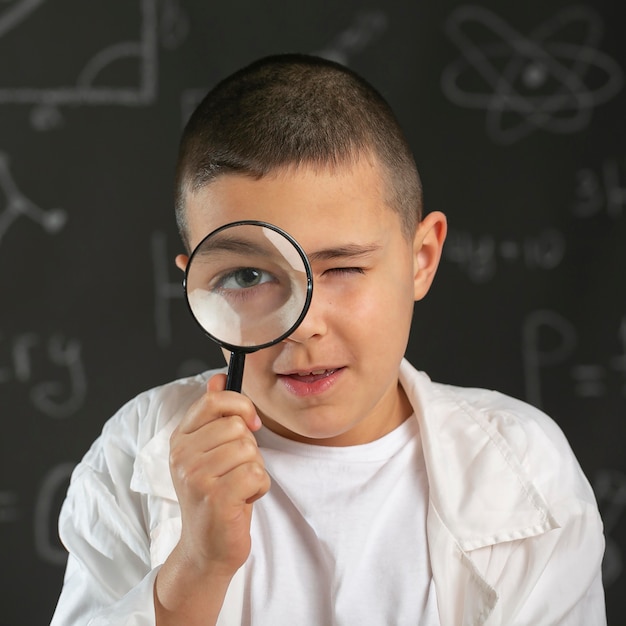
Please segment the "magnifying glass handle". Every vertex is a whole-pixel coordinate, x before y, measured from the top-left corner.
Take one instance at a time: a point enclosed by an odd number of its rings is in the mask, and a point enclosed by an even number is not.
[[[232,390],[237,392],[241,392],[243,372],[244,370],[245,356],[245,352],[233,351],[230,356],[226,387],[227,390]]]

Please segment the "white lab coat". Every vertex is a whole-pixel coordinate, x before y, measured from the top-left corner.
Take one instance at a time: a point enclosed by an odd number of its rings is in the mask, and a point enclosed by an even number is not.
[[[560,429],[550,418],[526,404],[493,391],[453,387],[435,383],[404,360],[399,378],[414,408],[419,423],[429,483],[427,526],[428,545],[442,626],[604,626],[606,622],[601,574],[604,541],[601,522],[593,493]],[[123,407],[105,426],[102,434],[76,469],[59,520],[60,536],[70,553],[63,590],[51,626],[149,626],[154,624],[153,585],[156,573],[180,537],[180,513],[168,466],[169,436],[190,404],[204,392],[209,373],[145,392]],[[242,568],[231,582],[218,624],[222,626],[239,625],[244,595]]]

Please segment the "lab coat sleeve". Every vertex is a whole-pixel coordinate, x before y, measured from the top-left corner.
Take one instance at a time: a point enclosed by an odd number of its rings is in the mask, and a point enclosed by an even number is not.
[[[153,597],[153,586],[158,568],[151,568],[149,535],[142,496],[130,489],[136,447],[138,418],[136,408],[128,406],[107,424],[102,434],[74,471],[59,520],[59,535],[69,554],[63,587],[51,626],[150,626],[155,624]]]

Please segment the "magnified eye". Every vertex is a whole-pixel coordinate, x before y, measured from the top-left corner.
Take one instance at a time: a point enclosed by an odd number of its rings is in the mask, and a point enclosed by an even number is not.
[[[243,267],[229,272],[220,278],[215,287],[217,289],[229,290],[246,289],[258,286],[264,283],[275,282],[275,278],[272,274],[254,267]]]

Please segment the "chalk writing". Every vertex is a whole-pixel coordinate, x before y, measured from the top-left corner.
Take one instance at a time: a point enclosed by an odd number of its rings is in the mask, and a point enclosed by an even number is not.
[[[36,497],[34,517],[34,542],[36,554],[44,561],[56,565],[64,565],[67,559],[67,554],[64,548],[60,545],[56,531],[59,508],[55,505],[61,501],[66,491],[68,482],[75,465],[71,463],[62,463],[51,468],[44,477]]]
[[[616,470],[603,469],[596,472],[593,482],[594,489],[603,521],[606,540],[606,547],[602,570],[603,582],[606,588],[614,583],[620,576],[624,568],[622,552],[612,533],[620,529],[620,522],[623,518],[626,510],[626,475]]]
[[[620,184],[620,170],[625,177],[623,160],[621,164],[615,159],[605,159],[599,172],[589,168],[580,169],[577,173],[576,190],[576,197],[572,209],[575,217],[586,218],[600,214],[604,214],[610,218],[616,219],[624,216],[626,204],[626,188]]]
[[[328,44],[312,53],[316,55],[348,65],[351,58],[362,51],[383,35],[388,26],[388,17],[382,10],[364,10],[357,13],[348,27],[337,34]],[[184,126],[195,109],[207,93],[208,88],[192,88],[183,90],[180,97],[182,126]]]
[[[32,119],[33,125],[41,130],[49,127],[51,120],[58,119],[58,114],[50,111],[55,107],[63,105],[113,105],[134,106],[151,104],[156,97],[157,75],[157,21],[156,0],[139,0],[140,15],[139,38],[135,41],[123,41],[112,44],[89,57],[74,81],[74,85],[53,87],[8,87],[0,88],[0,104],[17,104],[38,105],[39,111]],[[137,60],[139,68],[137,85],[129,87],[101,85],[95,83],[105,70],[115,62],[128,59]],[[44,0],[21,0],[0,14],[0,45],[4,35],[13,30],[25,26],[32,13],[42,4]],[[24,45],[31,45],[32,37],[23,36]]]
[[[388,22],[387,14],[380,10],[367,10],[359,12],[355,15],[351,24],[337,35],[325,46],[313,54],[347,65],[351,57],[360,52],[380,37],[387,30]]]
[[[576,132],[588,126],[593,109],[614,97],[623,86],[623,73],[616,61],[596,48],[603,37],[603,20],[587,6],[571,6],[565,8],[533,29],[527,36],[515,29],[494,13],[479,5],[460,6],[450,14],[445,25],[446,33],[461,51],[461,56],[445,68],[441,81],[443,93],[454,103],[463,107],[483,109],[487,112],[486,125],[488,134],[497,143],[510,144],[521,139],[537,129],[563,134]],[[584,32],[582,41],[558,39],[577,31]],[[484,32],[485,41],[475,41],[468,33],[474,30]],[[471,88],[466,85],[478,85],[482,87]]]
[[[42,210],[22,194],[14,181],[9,169],[9,159],[5,152],[0,151],[0,188],[5,198],[5,208],[0,207],[0,244],[11,226],[18,218],[24,216],[41,225],[47,233],[54,234],[60,231],[66,223],[67,215],[62,209]]]
[[[19,333],[7,342],[0,334],[0,351],[5,344],[8,364],[0,367],[0,384],[14,381],[28,387],[30,399],[34,407],[50,418],[66,418],[72,415],[83,406],[87,393],[87,380],[81,354],[81,346],[77,339],[66,339],[58,333],[46,339],[34,332]],[[47,380],[47,370],[51,364],[58,373],[52,380]]]
[[[621,393],[626,396],[626,317],[623,318],[617,333],[620,353],[601,363],[580,363],[572,362],[578,343],[578,333],[572,323],[556,312],[547,310],[539,310],[531,313],[524,321],[522,331],[522,351],[525,381],[526,399],[532,404],[540,408],[543,404],[542,389],[542,375],[549,368],[567,365],[575,396],[583,398],[597,398],[606,396],[612,387],[615,378],[621,379]]]
[[[173,299],[181,299],[184,295],[182,284],[182,274],[178,275],[179,280],[171,281],[170,264],[168,260],[166,234],[156,230],[152,235],[151,244],[154,285],[154,318],[156,333],[157,345],[162,348],[171,345],[172,337],[172,330],[170,304]]]
[[[564,235],[555,229],[546,229],[537,235],[525,237],[521,239],[507,238],[497,241],[493,234],[473,235],[467,232],[450,230],[443,253],[443,259],[448,262],[456,263],[469,277],[473,281],[479,283],[487,282],[494,277],[499,261],[510,263],[520,262],[528,269],[552,270],[560,265],[565,255],[566,245]]]

